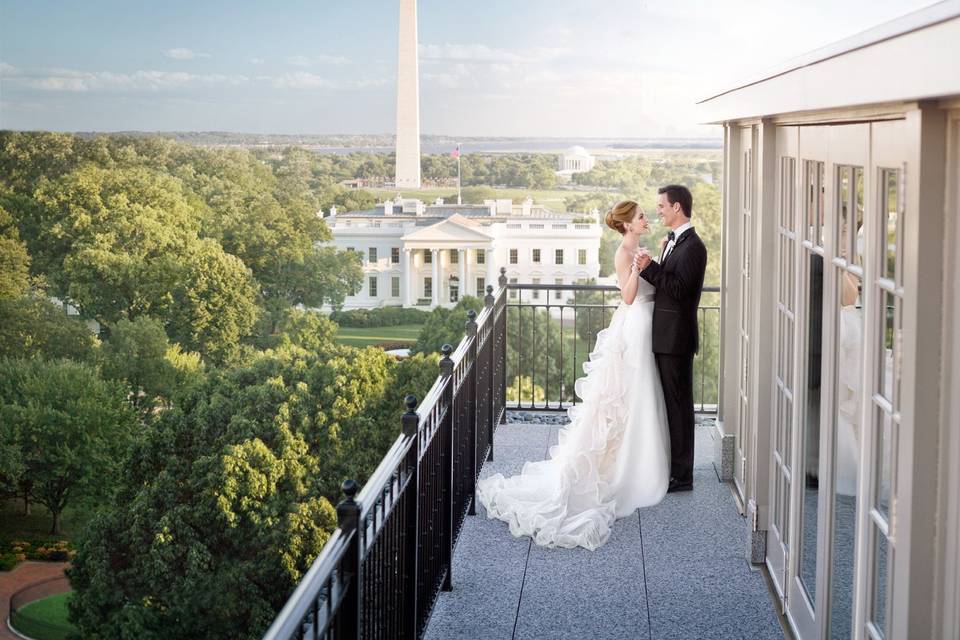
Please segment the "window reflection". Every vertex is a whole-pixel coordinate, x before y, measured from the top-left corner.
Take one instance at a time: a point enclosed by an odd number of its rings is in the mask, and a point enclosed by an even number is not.
[[[804,246],[804,267],[807,277],[806,333],[807,341],[807,358],[805,376],[805,403],[801,425],[804,431],[802,440],[803,450],[804,497],[801,506],[801,538],[799,546],[799,577],[811,607],[815,606],[816,595],[818,514],[819,504],[819,472],[823,311],[824,259],[813,247],[821,236],[823,213],[823,181],[824,163],[806,160],[804,168],[806,239],[812,243]]]
[[[856,530],[856,502],[863,391],[862,378],[864,317],[861,297],[862,287],[860,274],[863,264],[864,235],[863,220],[863,173],[860,167],[841,167],[837,176],[837,230],[838,236],[837,257],[846,260],[846,265],[836,270],[838,299],[836,321],[835,377],[834,432],[833,450],[834,456],[834,507],[830,609],[830,638],[849,638],[852,630],[852,592]]]

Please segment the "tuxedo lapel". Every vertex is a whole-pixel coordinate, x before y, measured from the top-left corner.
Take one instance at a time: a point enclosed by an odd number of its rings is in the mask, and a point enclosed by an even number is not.
[[[661,264],[664,264],[669,258],[675,254],[679,246],[685,242],[689,237],[695,234],[695,231],[692,227],[690,230],[684,233],[678,238],[676,240],[672,249],[672,250],[661,259]]]

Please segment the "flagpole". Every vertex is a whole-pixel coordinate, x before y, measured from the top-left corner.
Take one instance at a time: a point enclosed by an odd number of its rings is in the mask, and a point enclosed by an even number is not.
[[[461,160],[460,145],[458,142],[457,147],[457,167],[458,189],[457,200],[458,198],[458,205],[462,204],[461,191]]]

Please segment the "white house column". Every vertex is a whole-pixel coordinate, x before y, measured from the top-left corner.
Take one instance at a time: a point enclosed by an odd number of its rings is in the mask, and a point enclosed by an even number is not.
[[[407,248],[403,248],[403,272],[401,281],[403,306],[408,307],[412,305],[413,271],[413,267],[411,259],[411,250]]]
[[[466,294],[467,290],[466,277],[466,266],[467,250],[463,249],[458,249],[459,273],[459,296],[461,297]]]
[[[486,275],[485,281],[486,285],[493,286],[495,291],[496,289],[497,281],[496,270],[493,259],[494,253],[492,248],[484,249],[485,253]]]
[[[432,294],[431,307],[434,308],[439,304],[440,296],[440,252],[436,249],[430,249],[432,257]]]

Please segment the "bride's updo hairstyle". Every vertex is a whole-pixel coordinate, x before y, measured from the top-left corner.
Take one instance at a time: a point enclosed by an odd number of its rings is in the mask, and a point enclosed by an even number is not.
[[[621,234],[625,234],[625,224],[632,221],[638,208],[638,204],[634,201],[630,200],[625,200],[618,203],[609,211],[605,214],[605,223],[611,228]]]

